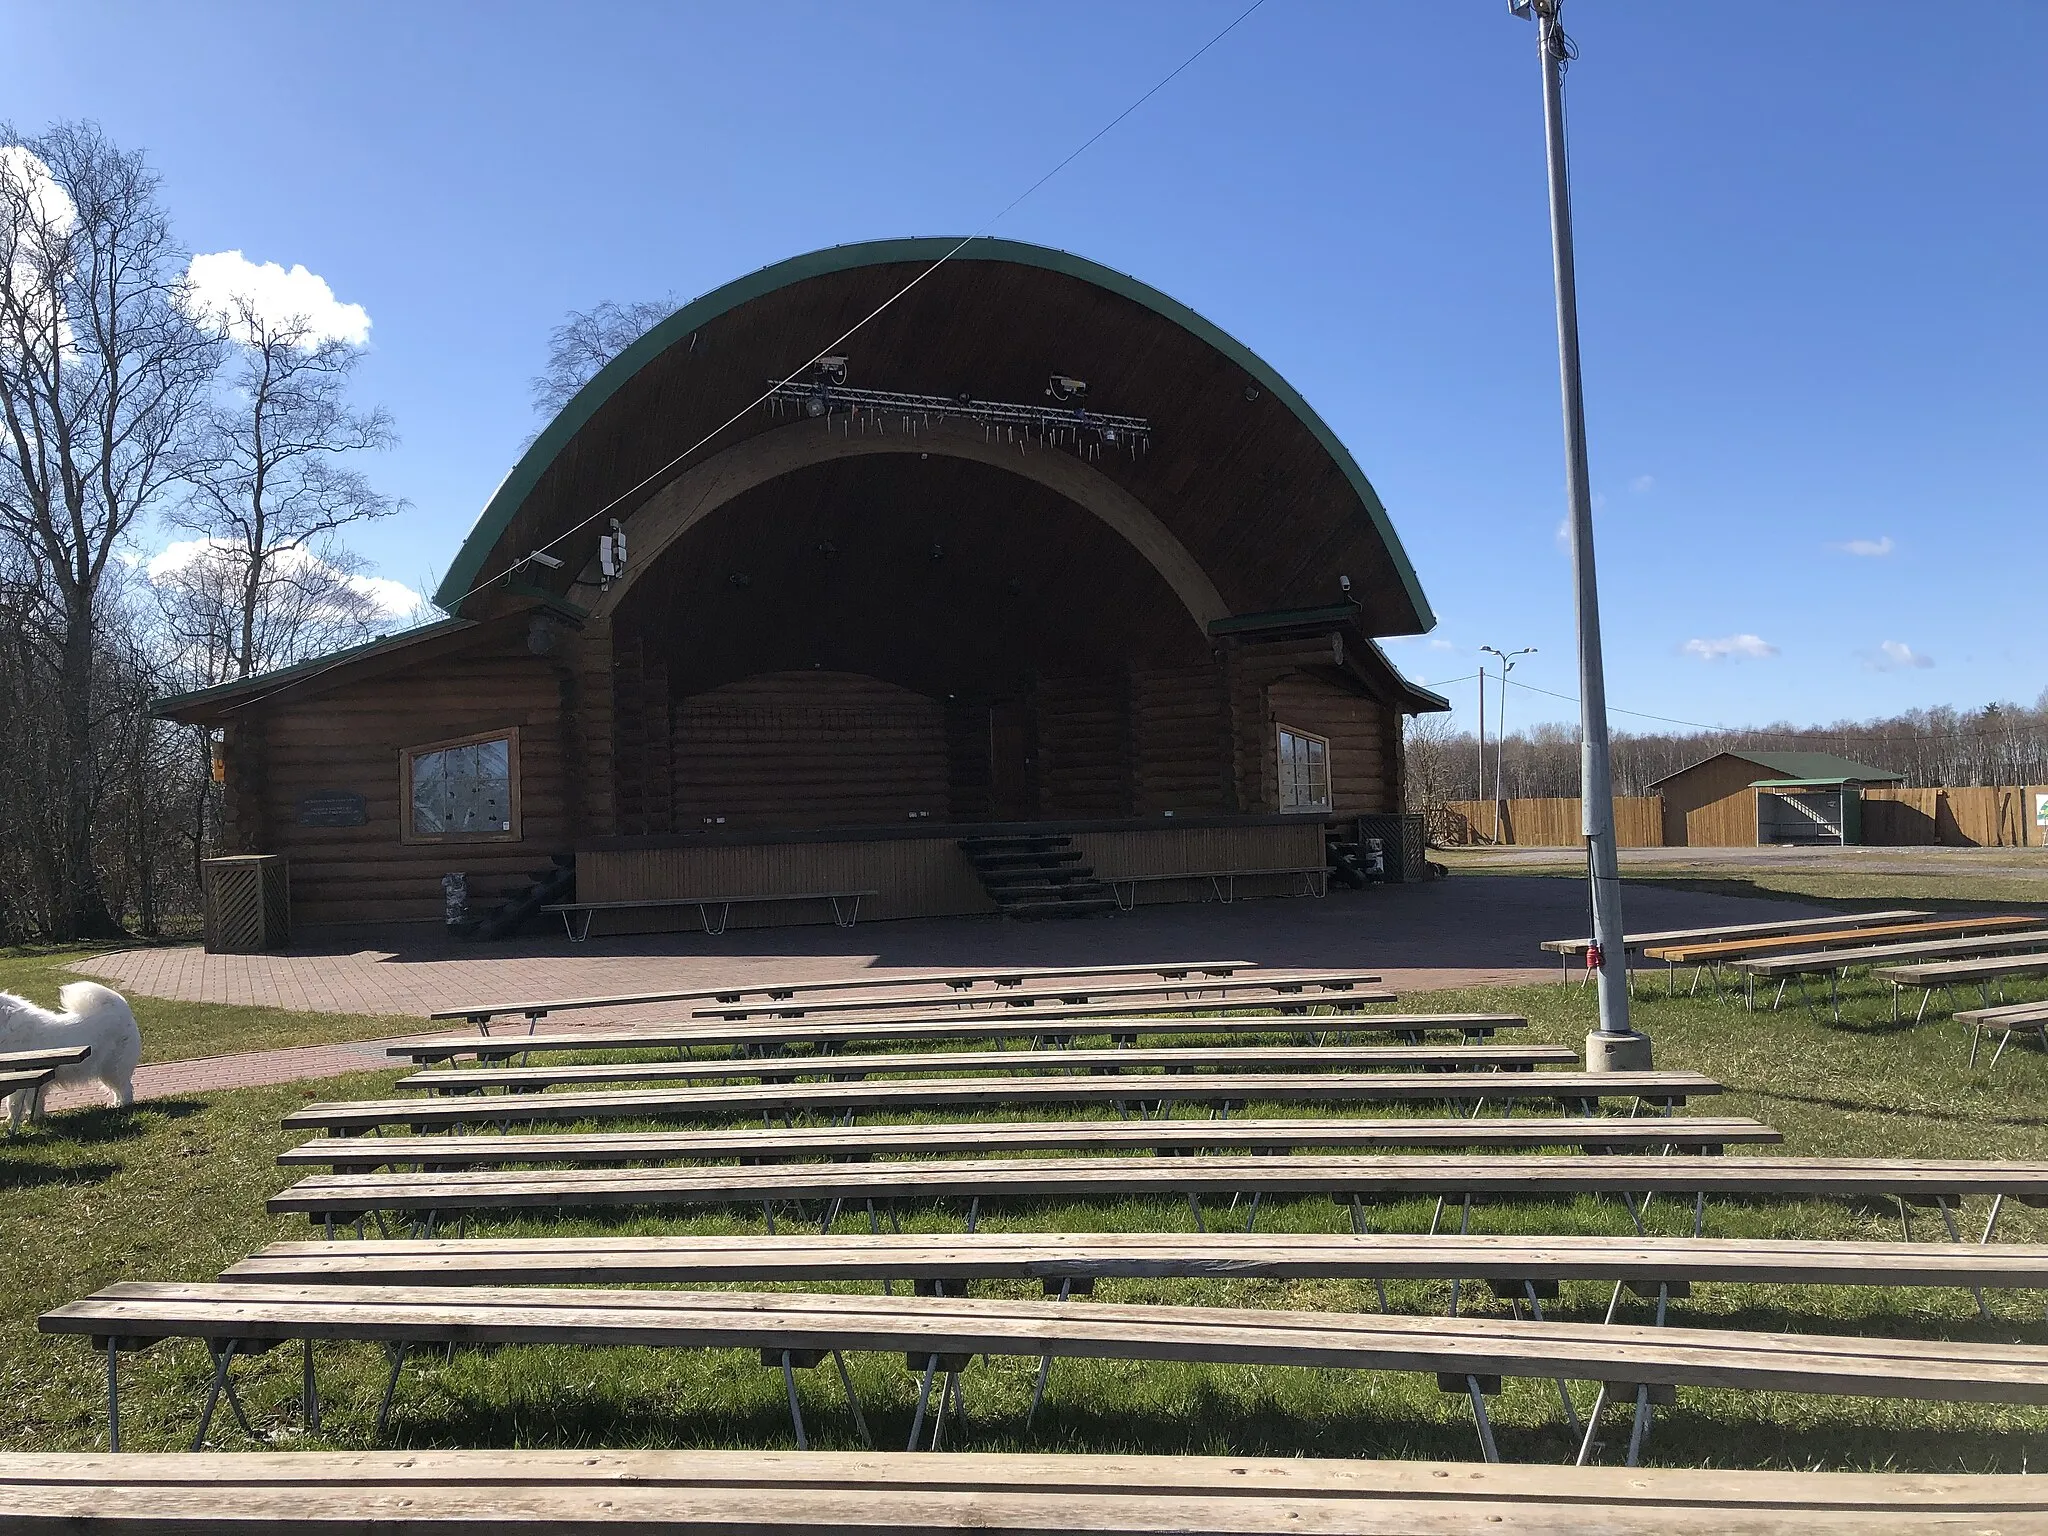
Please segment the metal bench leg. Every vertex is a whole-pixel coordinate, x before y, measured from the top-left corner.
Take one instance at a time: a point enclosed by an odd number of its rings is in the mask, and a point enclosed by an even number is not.
[[[1498,1463],[1500,1459],[1477,1376],[1468,1374],[1466,1380],[1484,1460],[1489,1463]]]
[[[939,1363],[938,1354],[930,1354],[922,1375],[914,1415],[906,1446],[907,1451],[917,1451],[927,1410],[931,1385]]]
[[[1048,1384],[1050,1368],[1054,1357],[1050,1353],[1041,1357],[1039,1370],[1031,1404],[1027,1412],[1025,1427],[1028,1431],[1041,1404]],[[1072,1288],[1072,1278],[1062,1278],[1058,1301],[1064,1303],[1070,1299]]]
[[[1638,1386],[1629,1447],[1625,1465],[1632,1468],[1639,1464],[1641,1446],[1649,1426],[1651,1415],[1648,1384]]]
[[[1577,1467],[1586,1465],[1595,1443],[1595,1438],[1601,1417],[1607,1405],[1608,1387],[1604,1380],[1599,1386],[1594,1403],[1586,1421],[1585,1432],[1574,1462]]]
[[[110,1335],[107,1341],[107,1360],[106,1364],[109,1446],[109,1452],[117,1453],[121,1450],[119,1426],[118,1391],[118,1339]]]
[[[320,1405],[315,1374],[312,1339],[309,1337],[302,1341],[302,1377],[301,1386],[302,1428],[309,1433],[317,1433],[320,1429]]]
[[[972,1234],[977,1230],[979,1209],[979,1197],[975,1196],[971,1201],[970,1208],[964,1228],[965,1233]]]
[[[1963,1241],[1956,1220],[1942,1196],[1936,1194],[1935,1201],[1952,1241],[1959,1243]],[[1988,1321],[1991,1316],[1981,1287],[1967,1287],[1975,1300],[1981,1318]]]
[[[781,1365],[797,1450],[808,1451],[809,1444],[802,1416],[790,1350],[784,1349],[781,1356]]]
[[[1186,1198],[1198,1231],[1206,1233],[1207,1230],[1198,1196],[1194,1192],[1189,1192]]]
[[[853,1420],[865,1448],[873,1450],[874,1443],[841,1352],[835,1348],[831,1354],[840,1379]]]
[[[1553,1379],[1559,1392],[1561,1404],[1570,1432],[1575,1436],[1580,1432],[1580,1421],[1570,1397],[1567,1381],[1561,1376]],[[1533,1319],[1541,1324],[1545,1319],[1540,1298],[1537,1294],[1534,1280],[1524,1280],[1524,1286]],[[1515,1315],[1519,1321],[1519,1303],[1514,1307]]]
[[[375,1421],[375,1435],[380,1440],[384,1437],[395,1393],[399,1383],[408,1347],[406,1343],[399,1343],[393,1351],[393,1364]]]
[[[217,1350],[209,1340],[208,1347],[214,1363],[213,1379],[203,1407],[197,1433],[190,1449],[195,1452],[203,1449],[213,1415],[221,1399],[225,1397],[240,1428],[251,1439],[260,1438],[249,1422],[229,1379],[229,1369],[239,1341],[230,1339]]]
[[[1370,1230],[1364,1214],[1361,1199],[1354,1193],[1349,1200],[1349,1207],[1353,1234],[1366,1235]],[[1380,1312],[1385,1313],[1390,1311],[1383,1277],[1374,1276],[1374,1280]]]
[[[2002,1207],[2003,1193],[1994,1196],[1988,1218],[1979,1240],[1980,1245],[1987,1244],[1990,1240],[1994,1228]]]
[[[1250,1204],[1245,1230],[1247,1234],[1251,1233],[1254,1229],[1262,1192],[1255,1191]]]

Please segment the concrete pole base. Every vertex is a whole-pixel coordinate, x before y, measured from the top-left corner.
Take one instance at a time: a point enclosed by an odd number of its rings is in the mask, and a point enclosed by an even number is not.
[[[1586,1036],[1585,1057],[1587,1070],[1595,1072],[1625,1072],[1648,1071],[1653,1069],[1653,1053],[1651,1037],[1634,1031],[1618,1034],[1595,1031]]]

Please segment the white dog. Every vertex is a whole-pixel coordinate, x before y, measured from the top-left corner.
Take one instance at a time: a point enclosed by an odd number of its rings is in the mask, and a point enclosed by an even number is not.
[[[13,1094],[9,1100],[9,1131],[15,1131],[25,1115],[39,1124],[44,1116],[43,1099],[49,1085],[97,1081],[110,1095],[117,1106],[126,1107],[133,1103],[133,1075],[141,1054],[140,1032],[128,1003],[119,993],[89,980],[65,984],[58,993],[63,1012],[50,1012],[19,996],[0,991],[0,1053],[42,1050],[82,1044],[91,1048],[85,1061],[62,1067],[42,1087]]]

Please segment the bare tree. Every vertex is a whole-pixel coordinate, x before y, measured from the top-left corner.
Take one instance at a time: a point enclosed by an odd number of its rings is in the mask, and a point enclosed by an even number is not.
[[[245,677],[369,635],[378,615],[376,605],[353,581],[361,564],[339,547],[335,536],[349,525],[391,516],[405,503],[378,493],[344,456],[391,446],[396,440],[388,412],[351,410],[345,390],[362,353],[343,339],[317,336],[308,318],[270,319],[244,296],[221,318],[235,349],[225,388],[203,418],[198,454],[185,473],[190,493],[171,518],[207,539],[207,548],[168,582],[171,622],[222,677]]]
[[[61,124],[32,139],[0,125],[0,523],[40,573],[34,600],[48,608],[48,627],[27,626],[32,655],[48,671],[57,701],[56,823],[44,855],[60,903],[50,925],[58,937],[111,936],[121,930],[105,899],[95,856],[95,818],[105,786],[101,748],[115,705],[101,697],[98,610],[113,553],[138,518],[155,506],[183,471],[196,405],[217,364],[218,338],[188,316],[182,304],[182,262],[143,156],[122,152],[90,124]]]
[[[678,308],[680,303],[672,294],[660,300],[647,300],[623,305],[606,299],[587,311],[572,311],[550,334],[546,369],[531,381],[535,412],[552,419],[603,366]]]

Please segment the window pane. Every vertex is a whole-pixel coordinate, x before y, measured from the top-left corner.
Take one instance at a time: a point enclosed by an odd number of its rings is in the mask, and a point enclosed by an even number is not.
[[[415,834],[501,833],[510,831],[510,739],[499,739],[415,754],[412,759],[412,823]]]

